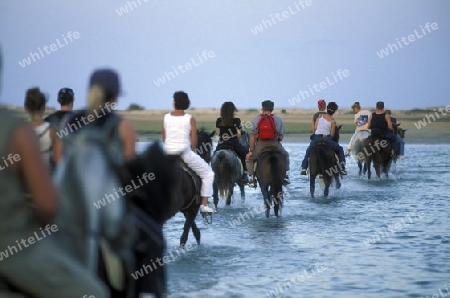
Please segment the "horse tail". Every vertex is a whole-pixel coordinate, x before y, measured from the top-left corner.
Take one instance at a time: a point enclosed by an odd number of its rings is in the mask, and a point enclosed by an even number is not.
[[[338,173],[339,171],[339,166],[335,164],[334,159],[334,150],[331,150],[332,154],[330,158],[330,153],[326,150],[326,146],[321,145],[318,146],[318,159],[320,160],[319,165],[319,170],[322,175],[325,185],[329,185],[330,182],[331,184],[331,178],[333,177],[333,173]]]
[[[278,164],[279,162],[277,157],[273,154],[272,154],[269,159],[270,167],[270,171],[271,179],[272,183],[271,192],[274,197],[278,199],[278,194],[282,191],[283,179],[278,170]]]
[[[228,196],[229,191],[234,187],[233,174],[234,168],[227,157],[225,152],[219,152],[216,159],[215,172],[215,181],[220,197],[224,197]]]

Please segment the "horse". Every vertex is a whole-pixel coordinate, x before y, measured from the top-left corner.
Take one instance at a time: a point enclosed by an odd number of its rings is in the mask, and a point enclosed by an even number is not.
[[[364,147],[364,143],[367,138],[370,134],[367,130],[363,130],[355,133],[351,147],[351,151],[358,165],[359,171],[359,176],[363,175],[362,174],[363,169],[365,160],[364,158],[358,158],[358,155],[363,152]]]
[[[286,174],[286,160],[284,155],[275,148],[267,147],[261,153],[258,157],[256,166],[255,175],[262,193],[266,210],[266,218],[268,218],[270,214],[270,208],[273,201],[274,207],[274,213],[276,217],[279,217],[283,201],[283,190],[282,192],[283,181]]]
[[[239,185],[242,201],[245,201],[245,189],[244,191],[245,184],[242,179],[244,166],[235,152],[230,148],[218,150],[214,153],[211,161],[211,165],[215,175],[213,187],[213,195],[215,207],[217,208],[219,200],[219,194],[221,198],[225,198],[225,204],[230,206],[235,184]],[[238,142],[248,150],[249,136],[246,132],[242,131],[241,136]]]
[[[329,188],[334,178],[336,188],[340,189],[341,185],[339,177],[339,169],[340,165],[337,162],[334,149],[325,141],[317,141],[312,147],[310,152],[309,161],[310,189],[310,193],[312,198],[314,198],[315,186],[315,180],[318,175],[321,175],[324,185],[324,196],[327,197],[329,193]],[[335,130],[335,134],[333,138],[335,142],[339,142],[339,131],[343,125],[339,125]]]
[[[182,234],[180,238],[180,247],[184,247],[188,239],[188,234],[191,229],[198,245],[200,244],[200,231],[195,223],[195,219],[198,213],[200,206],[200,194],[201,180],[195,173],[184,165],[185,166],[180,167],[181,175],[181,193],[183,197],[183,203],[180,209],[185,218],[185,221]],[[194,151],[204,159],[209,164],[211,160],[212,142],[212,138],[216,131],[209,133],[202,129],[197,131],[197,143]]]
[[[165,243],[163,235],[163,224],[177,213],[180,209],[183,203],[183,199],[177,191],[181,177],[179,171],[181,160],[180,156],[169,156],[164,154],[161,147],[158,142],[150,146],[133,160],[127,163],[127,167],[129,175],[123,179],[126,185],[131,185],[140,186],[131,193],[129,208],[133,216],[134,224],[138,227],[137,236],[137,241],[135,245],[135,267],[133,273],[142,270],[142,264],[151,264],[151,260],[163,259],[165,248]],[[135,287],[137,293],[153,293],[157,297],[162,297],[166,291],[166,271],[165,266],[161,266],[154,270],[151,270],[143,276],[137,279]],[[144,175],[149,178],[141,185],[135,181],[134,177],[143,177]]]
[[[388,173],[393,159],[391,154],[392,148],[389,141],[380,136],[370,136],[365,140],[364,147],[365,156],[364,175],[367,171],[368,180],[371,178],[371,164],[373,160],[377,178],[381,179],[381,173],[385,173],[388,178]]]
[[[166,285],[165,268],[159,268],[137,280],[130,275],[156,257],[162,258],[165,247],[162,229],[163,223],[179,210],[182,201],[173,190],[177,188],[178,164],[176,160],[165,155],[160,145],[156,143],[149,146],[144,153],[138,154],[135,159],[123,164],[116,163],[104,149],[93,142],[86,145],[87,150],[75,159],[63,159],[52,178],[61,191],[60,212],[55,220],[61,233],[55,234],[55,239],[66,252],[100,278],[107,285],[111,297],[135,297],[140,293],[154,293],[158,298],[164,294]]]

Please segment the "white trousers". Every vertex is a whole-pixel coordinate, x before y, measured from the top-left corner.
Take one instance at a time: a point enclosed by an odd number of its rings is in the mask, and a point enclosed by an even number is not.
[[[181,155],[181,157],[186,164],[200,177],[202,181],[200,195],[203,197],[208,197],[212,196],[213,192],[214,173],[209,165],[197,154],[191,150],[185,150]]]

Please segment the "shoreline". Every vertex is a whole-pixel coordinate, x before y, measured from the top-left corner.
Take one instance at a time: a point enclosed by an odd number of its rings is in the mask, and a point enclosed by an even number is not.
[[[405,140],[406,144],[450,144],[450,134],[435,133],[431,133],[427,135],[406,135]],[[285,134],[283,141],[288,142],[309,143],[310,134]],[[138,142],[150,142],[158,140],[162,141],[162,138],[160,134],[138,134]],[[340,139],[340,144],[348,144],[352,134],[341,134]]]

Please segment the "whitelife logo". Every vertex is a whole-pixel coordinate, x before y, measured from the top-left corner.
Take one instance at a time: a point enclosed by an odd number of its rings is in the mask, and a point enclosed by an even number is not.
[[[69,44],[69,41],[72,42],[75,40],[80,38],[80,34],[77,30],[72,33],[72,31],[69,31],[65,36],[63,33],[62,38],[63,42],[58,38],[56,39],[56,43],[53,43],[49,45],[51,46],[44,45],[42,49],[38,46],[38,53],[34,52],[30,52],[29,56],[24,59],[23,60],[18,62],[21,67],[24,68],[32,63],[45,57],[44,52],[48,55]]]

